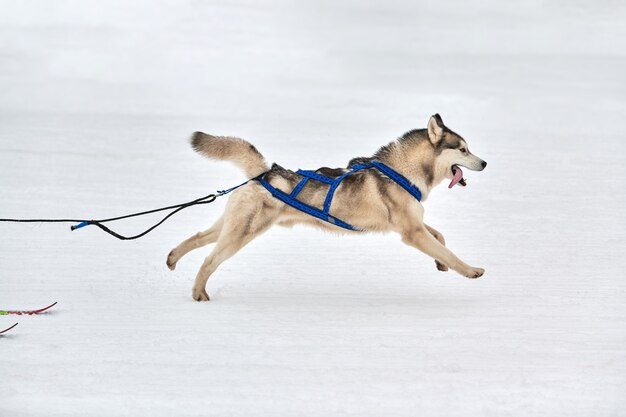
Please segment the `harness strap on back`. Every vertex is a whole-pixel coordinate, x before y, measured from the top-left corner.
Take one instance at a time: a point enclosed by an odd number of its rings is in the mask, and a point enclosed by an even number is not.
[[[346,223],[335,217],[315,208],[293,198],[291,196],[276,188],[263,179],[258,177],[254,178],[269,191],[274,197],[295,208],[310,215],[325,221],[349,230],[360,230],[347,223]]]
[[[330,188],[327,194],[324,205],[324,212],[328,214],[330,207],[335,191],[340,184],[343,179],[349,175],[362,169],[366,169],[366,166],[363,165],[359,166],[352,166],[351,168],[352,170],[345,173],[339,177],[332,183]]]
[[[322,175],[310,170],[298,170],[296,173],[303,176],[310,178],[332,185],[336,180]]]
[[[305,176],[292,191],[289,197],[295,199],[300,192],[304,187],[310,178]]]
[[[298,170],[296,173],[304,177],[294,188],[290,194],[283,192],[270,184],[260,176],[252,179],[257,181],[267,189],[274,197],[291,206],[299,210],[319,219],[349,230],[360,231],[364,229],[357,228],[329,214],[329,212],[335,192],[341,183],[347,176],[364,169],[373,168],[377,169],[399,185],[419,201],[421,201],[421,193],[418,187],[414,185],[405,177],[386,165],[378,161],[372,161],[362,164],[358,164],[351,166],[349,171],[334,179],[325,176],[309,170]],[[330,185],[324,204],[323,210],[320,210],[296,199],[310,178]]]

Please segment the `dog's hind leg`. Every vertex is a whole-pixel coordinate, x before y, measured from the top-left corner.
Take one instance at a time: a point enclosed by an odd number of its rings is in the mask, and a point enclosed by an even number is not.
[[[443,235],[438,231],[432,227],[427,225],[425,225],[430,234],[434,236],[441,244],[445,246],[445,240]],[[440,260],[435,259],[436,266],[438,270],[443,272],[448,271],[448,266],[445,265],[439,261]]]
[[[209,278],[219,266],[223,262],[231,257],[247,244],[271,227],[278,217],[278,210],[270,207],[261,201],[257,204],[248,206],[245,212],[241,213],[246,204],[239,204],[225,215],[223,227],[213,251],[204,261],[197,275],[192,292],[193,299],[197,301],[208,301],[209,297],[206,291],[206,284]]]
[[[174,270],[178,261],[185,255],[191,251],[215,242],[217,241],[223,226],[223,217],[222,217],[216,221],[212,227],[205,231],[197,233],[184,241],[170,252],[167,258],[167,265],[170,270]]]

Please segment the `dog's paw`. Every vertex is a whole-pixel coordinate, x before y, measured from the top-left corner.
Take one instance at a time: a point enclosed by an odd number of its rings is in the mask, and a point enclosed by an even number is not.
[[[439,262],[440,261],[435,261],[437,270],[444,272],[448,271],[449,268],[445,265]]]
[[[194,287],[193,291],[192,296],[195,301],[209,301],[210,299],[205,289],[195,289]]]
[[[471,268],[465,275],[467,278],[474,279],[481,277],[485,272],[486,271],[482,268]]]
[[[174,250],[172,250],[168,255],[166,263],[169,269],[173,271],[175,270],[178,258],[177,260],[175,256],[174,255]]]

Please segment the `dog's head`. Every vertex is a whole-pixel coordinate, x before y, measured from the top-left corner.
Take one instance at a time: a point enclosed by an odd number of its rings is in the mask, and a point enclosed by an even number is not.
[[[481,171],[488,165],[485,161],[471,153],[466,142],[462,137],[446,127],[438,113],[430,118],[427,129],[429,139],[435,150],[436,156],[436,172],[445,173],[445,177],[452,179],[448,187],[451,188],[458,183],[463,186],[466,186],[466,181],[463,177],[463,172],[461,166],[475,171]]]

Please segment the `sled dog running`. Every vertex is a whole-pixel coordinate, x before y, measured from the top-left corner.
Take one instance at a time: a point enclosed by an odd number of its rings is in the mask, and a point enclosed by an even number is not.
[[[398,233],[404,243],[416,248],[434,259],[438,270],[443,271],[451,269],[468,278],[478,278],[484,274],[484,269],[471,266],[460,259],[446,247],[443,234],[423,222],[424,209],[422,203],[426,201],[431,190],[445,179],[450,180],[449,189],[456,185],[467,186],[461,167],[481,172],[488,163],[471,153],[466,140],[445,126],[440,115],[436,114],[428,120],[427,128],[409,131],[398,139],[382,147],[371,157],[352,158],[348,167],[376,162],[382,164],[404,177],[421,192],[421,202],[380,170],[372,168],[360,169],[344,177],[336,189],[329,208],[331,216],[354,226],[357,230],[351,231],[310,215],[274,197],[258,180],[262,179],[273,188],[289,195],[300,183],[304,176],[275,164],[269,167],[261,153],[250,143],[240,138],[215,136],[199,132],[192,134],[191,143],[194,150],[211,159],[231,161],[241,168],[249,179],[253,179],[232,193],[221,216],[212,227],[185,240],[170,252],[167,258],[167,266],[173,271],[178,261],[190,251],[212,243],[216,244],[198,272],[192,292],[195,301],[209,301],[205,284],[222,262],[231,257],[247,244],[275,224],[288,227],[303,223],[337,233],[385,232],[392,231]],[[296,199],[311,207],[320,208],[324,206],[331,184],[310,178],[299,191]],[[327,178],[337,178],[349,172],[350,168],[329,168],[323,167],[313,172]]]

